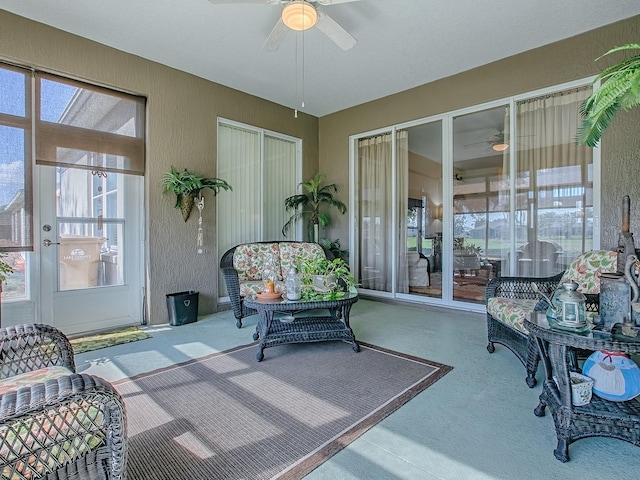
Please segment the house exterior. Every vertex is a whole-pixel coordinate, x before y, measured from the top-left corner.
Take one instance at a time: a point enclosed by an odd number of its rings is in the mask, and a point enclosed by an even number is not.
[[[184,246],[193,244],[193,230],[184,227],[173,210],[173,202],[162,195],[159,178],[175,163],[215,176],[217,143],[216,118],[225,118],[303,139],[303,179],[318,171],[331,173],[327,180],[342,185],[340,195],[345,204],[349,196],[349,138],[353,135],[413,119],[426,117],[595,75],[602,67],[593,61],[608,47],[638,41],[640,16],[635,17],[387,97],[319,118],[303,114],[294,117],[290,109],[141,58],[0,10],[0,59],[108,86],[147,97],[147,144],[145,181],[146,299],[149,321],[154,324],[166,323],[165,293],[189,289],[200,291],[200,314],[218,310],[218,267],[220,254],[215,247],[216,226],[215,209],[206,209],[203,213],[208,245],[200,256]],[[600,237],[602,247],[611,248],[616,245],[621,222],[621,195],[628,194],[632,196],[631,229],[640,228],[640,210],[637,203],[640,192],[639,158],[640,148],[640,109],[618,115],[603,139]],[[335,217],[329,238],[340,238],[345,246],[350,242],[349,217]]]

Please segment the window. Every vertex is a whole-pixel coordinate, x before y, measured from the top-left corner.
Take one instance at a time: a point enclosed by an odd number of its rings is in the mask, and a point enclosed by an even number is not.
[[[58,199],[59,234],[96,235],[95,229],[109,223],[106,217],[115,212],[117,179],[126,174],[144,175],[144,140],[145,99],[41,72],[0,64],[0,251],[9,252],[9,259],[16,272],[8,277],[5,297],[14,298],[27,297],[29,251],[34,251],[32,217],[33,206],[32,175],[33,164],[57,167],[57,181],[62,192],[64,186],[71,187],[71,179],[81,177],[87,194],[81,199],[77,198],[78,189],[77,181],[70,190],[73,200],[65,203],[61,195]],[[108,225],[116,243],[118,225]],[[83,217],[83,225],[68,218]],[[92,189],[104,190],[97,195],[91,195]],[[102,185],[98,186],[94,177],[101,179]]]

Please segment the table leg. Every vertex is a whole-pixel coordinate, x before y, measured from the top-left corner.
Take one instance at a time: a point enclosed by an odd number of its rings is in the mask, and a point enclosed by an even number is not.
[[[350,313],[351,308],[352,304],[346,305],[342,307],[341,311],[341,315],[347,329],[349,330],[353,345],[352,347],[355,352],[359,352],[360,350],[359,344],[357,342],[349,323]]]
[[[262,310],[260,313],[260,318],[254,335],[254,340],[258,340],[255,337],[257,334],[261,339],[261,340],[258,346],[258,353],[256,354],[256,358],[258,362],[262,361],[264,358],[263,352],[266,344],[265,340],[270,330],[274,315],[273,311]]]

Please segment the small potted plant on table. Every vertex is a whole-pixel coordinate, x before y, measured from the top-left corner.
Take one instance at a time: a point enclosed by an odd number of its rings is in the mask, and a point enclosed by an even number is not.
[[[303,288],[302,295],[302,299],[312,299],[316,298],[329,299],[335,299],[344,297],[346,293],[352,291],[356,285],[355,279],[351,273],[348,264],[343,260],[339,258],[331,260],[324,258],[316,258],[303,261],[299,264],[298,269],[302,279]]]

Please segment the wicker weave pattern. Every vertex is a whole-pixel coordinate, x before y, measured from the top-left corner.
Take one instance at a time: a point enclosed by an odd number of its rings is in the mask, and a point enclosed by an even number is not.
[[[254,340],[260,339],[259,350],[256,356],[259,362],[264,358],[263,349],[281,344],[342,340],[346,340],[352,343],[354,351],[359,351],[359,346],[349,324],[349,318],[351,307],[358,299],[357,293],[351,293],[341,299],[320,301],[298,302],[291,302],[284,300],[279,300],[271,302],[263,302],[251,298],[246,300],[249,306],[257,310],[261,316],[254,335]],[[329,314],[322,316],[299,317],[290,323],[284,323],[273,317],[275,312],[298,312],[319,309],[327,309]]]
[[[569,460],[568,446],[578,439],[591,436],[601,436],[617,438],[640,446],[640,400],[636,399],[623,402],[613,402],[594,396],[589,404],[582,406],[572,406],[570,371],[577,370],[575,360],[577,354],[581,351],[607,350],[628,353],[640,353],[640,341],[628,342],[597,338],[552,330],[527,321],[526,324],[530,332],[530,337],[535,339],[545,370],[545,380],[539,404],[535,411],[536,416],[543,416],[547,406],[553,415],[558,442],[554,454],[558,460],[565,462]]]
[[[73,373],[12,390],[0,396],[0,478],[15,479],[126,479],[126,425],[124,404],[119,394],[105,380],[89,375]],[[1,366],[3,372],[24,370],[28,364],[37,367],[64,364],[73,367],[73,352],[65,335],[52,327],[41,325],[23,325],[0,330],[0,337],[3,341],[2,359],[8,358],[10,367]],[[40,349],[35,339],[43,339],[44,347]],[[37,352],[42,352],[42,358],[37,358]]]
[[[67,367],[70,371],[75,371],[75,366],[72,346],[64,334],[53,327],[46,325],[27,324],[0,329],[0,378],[5,378],[43,368],[57,365]]]
[[[525,367],[527,371],[526,383],[530,388],[537,384],[535,376],[539,362],[537,347],[529,338],[528,334],[518,330],[487,313],[487,323],[488,341],[487,350],[492,354],[495,350],[494,343],[502,344],[511,350]],[[551,277],[544,278],[524,277],[496,277],[490,280],[485,292],[487,304],[490,298],[499,297],[511,299],[525,299],[532,300],[540,297],[531,287],[531,282],[536,282],[540,290],[550,296],[556,288],[563,273]],[[545,310],[548,306],[546,301],[541,300],[535,305],[534,310]]]

